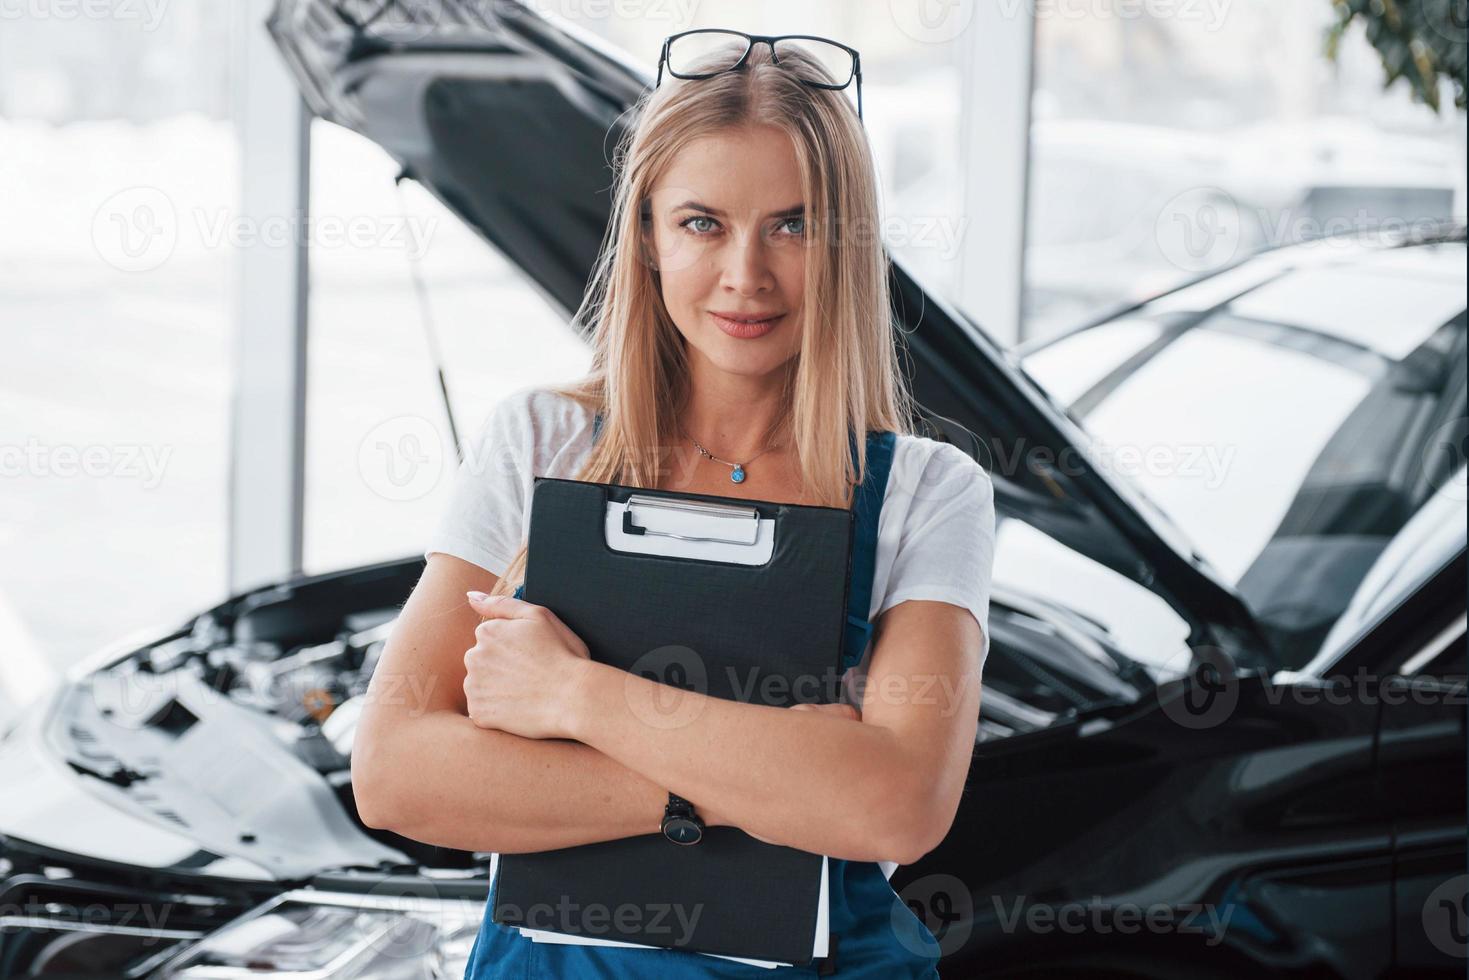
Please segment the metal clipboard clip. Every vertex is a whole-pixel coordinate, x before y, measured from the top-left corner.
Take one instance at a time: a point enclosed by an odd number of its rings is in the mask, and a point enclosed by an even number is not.
[[[757,565],[767,562],[773,552],[775,520],[761,517],[756,507],[634,494],[623,502],[608,501],[605,528],[608,546],[617,551],[693,558]]]

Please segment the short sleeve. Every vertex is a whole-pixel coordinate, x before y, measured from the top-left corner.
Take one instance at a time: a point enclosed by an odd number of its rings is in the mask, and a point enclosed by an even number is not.
[[[876,613],[911,599],[944,601],[970,610],[982,630],[981,669],[990,649],[989,606],[995,546],[995,512],[992,479],[976,461],[951,444],[943,443],[929,457],[918,485],[927,489],[915,495],[902,527],[886,592]]]
[[[530,415],[530,389],[521,389],[498,401],[466,448],[455,476],[449,502],[429,538],[424,557],[436,552],[452,555],[479,566],[496,575],[503,575],[523,539],[523,519],[533,459],[534,429]]]

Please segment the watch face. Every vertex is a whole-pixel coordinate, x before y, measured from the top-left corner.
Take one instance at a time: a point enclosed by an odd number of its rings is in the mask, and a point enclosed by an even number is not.
[[[694,844],[702,837],[702,829],[693,821],[683,817],[672,817],[664,824],[664,835],[678,844]]]

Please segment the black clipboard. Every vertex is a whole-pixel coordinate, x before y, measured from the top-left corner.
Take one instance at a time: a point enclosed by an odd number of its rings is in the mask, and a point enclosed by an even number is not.
[[[551,608],[587,645],[592,659],[718,697],[777,706],[836,700],[840,675],[855,514],[847,509],[683,493],[544,477],[534,483],[523,599]],[[811,963],[824,870],[824,856],[760,841],[734,827],[709,827],[699,844],[680,847],[657,833],[544,852],[499,855],[492,921],[606,940],[795,964]],[[681,914],[656,922],[659,910],[675,903]],[[631,908],[621,921],[608,911]],[[654,829],[661,814],[649,814]]]

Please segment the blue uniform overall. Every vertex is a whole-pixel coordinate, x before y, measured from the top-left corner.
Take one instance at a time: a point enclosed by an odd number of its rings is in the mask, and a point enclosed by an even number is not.
[[[493,888],[466,969],[465,980],[610,980],[680,978],[703,980],[778,980],[785,977],[837,976],[846,980],[894,980],[898,978],[938,978],[939,945],[930,932],[894,892],[878,863],[828,858],[830,955],[803,966],[767,968],[681,950],[538,943],[492,920]],[[873,628],[865,617],[870,608],[879,517],[896,440],[892,432],[870,432],[867,437],[867,470],[854,498],[855,525],[843,660],[844,669],[860,662]],[[600,431],[601,415],[594,422],[593,441]],[[850,442],[855,461],[855,438]]]

